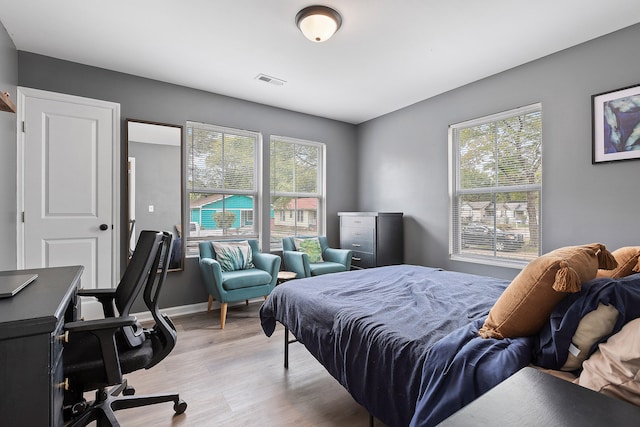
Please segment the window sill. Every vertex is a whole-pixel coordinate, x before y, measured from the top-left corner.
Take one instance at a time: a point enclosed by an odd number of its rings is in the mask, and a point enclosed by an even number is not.
[[[472,263],[500,267],[516,269],[520,270],[524,268],[530,261],[524,261],[512,260],[501,258],[490,257],[476,256],[472,256],[456,254],[451,254],[449,258],[453,261],[456,261]]]

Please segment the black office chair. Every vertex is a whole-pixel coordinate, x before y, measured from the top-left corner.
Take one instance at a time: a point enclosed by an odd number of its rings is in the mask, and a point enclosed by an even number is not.
[[[97,426],[119,426],[113,411],[165,402],[173,401],[175,414],[182,414],[188,406],[177,394],[134,396],[135,391],[121,375],[141,369],[149,369],[167,356],[175,346],[177,336],[175,328],[170,319],[158,310],[158,298],[167,273],[172,237],[169,232],[141,231],[134,253],[120,282],[116,289],[80,290],[79,295],[96,297],[103,305],[104,319],[71,322],[64,325],[69,334],[63,353],[64,376],[68,381],[68,389],[65,393],[65,420],[68,426],[84,426],[93,421],[97,421]],[[152,328],[143,328],[129,312],[133,303],[144,285],[143,299],[155,322]],[[95,401],[87,402],[83,396],[83,392],[96,390]]]

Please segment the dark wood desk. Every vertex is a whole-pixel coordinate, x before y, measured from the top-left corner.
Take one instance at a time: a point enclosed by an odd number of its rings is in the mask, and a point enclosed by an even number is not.
[[[625,402],[593,391],[542,372],[536,369],[527,367],[518,372],[482,396],[452,415],[439,425],[444,427],[493,426],[550,426],[575,427],[596,426],[637,427],[640,423],[640,407]]]
[[[10,426],[63,426],[62,408],[64,393],[64,382],[62,366],[63,340],[63,327],[65,322],[77,319],[76,292],[83,269],[82,266],[21,270],[20,273],[28,272],[37,273],[39,277],[13,297],[0,299],[0,424]]]

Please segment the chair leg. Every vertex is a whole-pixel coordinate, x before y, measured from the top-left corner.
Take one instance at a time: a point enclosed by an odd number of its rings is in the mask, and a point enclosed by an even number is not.
[[[210,312],[211,310],[212,304],[214,300],[214,297],[211,295],[209,295],[208,302],[208,307],[207,312]]]
[[[187,408],[187,403],[179,398],[179,394],[156,394],[137,396],[116,396],[117,393],[112,393],[104,388],[96,391],[96,400],[83,412],[79,414],[77,418],[71,420],[67,427],[83,427],[87,425],[92,421],[96,421],[96,427],[119,427],[120,425],[115,416],[114,412],[122,409],[126,409],[167,402],[174,402],[173,409],[176,415],[184,413]]]
[[[221,303],[221,329],[224,329],[225,325],[226,318],[227,312],[227,305],[229,305],[225,302],[226,303]]]
[[[149,394],[151,395],[137,396],[131,396],[121,397],[111,403],[111,406],[114,411],[132,408],[154,404],[168,402],[174,402],[174,406],[180,404],[180,399],[178,394]]]

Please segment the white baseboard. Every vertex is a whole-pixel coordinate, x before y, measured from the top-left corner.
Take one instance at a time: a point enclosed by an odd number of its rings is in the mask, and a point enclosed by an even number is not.
[[[174,317],[207,311],[207,302],[180,306],[169,307],[159,310],[170,317]],[[82,298],[82,306],[81,311],[82,317],[86,320],[102,318],[103,317],[102,306],[98,301],[92,298]],[[143,312],[131,313],[131,315],[136,317],[141,322],[153,321],[153,318],[148,310]],[[219,303],[215,301],[212,309],[219,309],[220,307]],[[230,305],[237,304],[244,304],[244,302],[240,302],[236,303],[230,303]],[[261,298],[254,301],[261,301],[264,299]]]
[[[93,298],[81,298],[81,317],[85,320],[90,320],[103,318],[104,316],[102,308],[102,304]],[[170,316],[177,316],[191,314],[199,312],[206,311],[207,307],[207,303],[199,303],[197,304],[165,308],[165,309],[160,310]],[[143,322],[153,320],[150,311],[144,311],[146,312],[134,313],[131,314]]]
[[[207,311],[207,303],[198,303],[189,305],[170,307],[161,309],[160,311],[166,314],[170,317],[174,317]],[[144,312],[134,313],[130,314],[135,317],[141,322],[151,321],[153,319],[149,310]],[[215,301],[211,309],[215,310],[220,308],[219,302]],[[249,301],[263,302],[264,298],[257,298]],[[243,302],[229,303],[230,306],[237,304],[246,304]]]
[[[161,312],[165,313],[170,317],[174,317],[196,313],[206,311],[207,309],[207,303],[200,303],[196,304],[186,305],[166,308],[161,309]],[[144,311],[146,312],[132,313],[133,317],[134,316],[141,322],[152,321],[153,319],[149,311]]]

